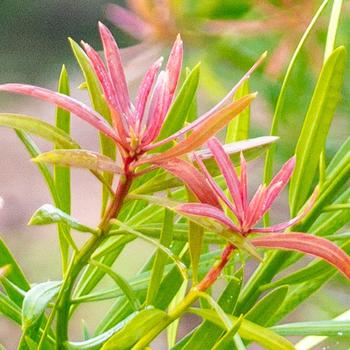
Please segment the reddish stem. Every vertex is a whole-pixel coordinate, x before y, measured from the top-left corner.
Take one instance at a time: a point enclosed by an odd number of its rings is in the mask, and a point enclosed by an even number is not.
[[[228,244],[222,253],[220,261],[212,267],[204,278],[196,287],[199,291],[204,291],[208,289],[217,279],[228,262],[232,253],[235,249],[235,246],[231,244]]]

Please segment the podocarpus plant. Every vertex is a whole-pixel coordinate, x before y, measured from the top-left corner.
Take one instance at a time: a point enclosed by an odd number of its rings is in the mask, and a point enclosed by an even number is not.
[[[0,90],[29,95],[58,105],[56,127],[31,116],[0,112],[0,125],[14,128],[44,176],[52,195],[54,205],[46,204],[36,211],[30,221],[31,225],[57,224],[62,262],[62,280],[31,285],[2,241],[0,247],[0,276],[2,287],[0,294],[0,312],[22,326],[21,349],[145,349],[166,328],[168,333],[168,349],[244,349],[252,342],[268,349],[295,349],[285,335],[332,335],[350,330],[347,321],[325,321],[274,326],[339,271],[350,279],[349,235],[335,233],[349,222],[349,202],[350,142],[348,138],[326,167],[324,160],[326,138],[340,93],[345,63],[345,50],[341,47],[333,50],[339,3],[334,2],[325,59],[293,157],[283,165],[280,171],[272,178],[273,145],[290,74],[306,37],[324,6],[325,2],[315,17],[298,47],[289,67],[278,101],[272,128],[272,136],[248,139],[249,119],[249,105],[256,95],[248,92],[247,80],[263,59],[264,55],[218,105],[200,117],[196,117],[195,98],[198,85],[199,65],[190,71],[176,94],[181,68],[183,51],[181,37],[176,39],[164,70],[159,72],[163,59],[157,60],[146,73],[133,104],[130,99],[118,47],[110,32],[102,23],[99,27],[106,62],[87,43],[82,43],[83,49],[71,39],[72,49],[82,71],[91,101],[91,108],[70,97],[67,71],[63,67],[59,82],[59,92],[22,84],[2,84]],[[101,181],[103,194],[101,219],[96,228],[86,226],[70,215],[69,167],[87,168]],[[69,321],[76,308],[87,302],[97,302],[111,299],[116,301],[91,335],[74,342],[69,335]],[[154,253],[135,278],[125,279],[112,266],[122,251],[135,239],[144,240],[156,247]],[[101,153],[84,150],[69,135],[69,112],[92,124],[101,135]],[[290,204],[292,220],[271,226],[267,214],[276,198],[291,179]],[[261,155],[267,150],[264,185],[259,186],[253,197],[249,200],[246,162]],[[188,312],[195,314],[204,319],[201,324],[177,342],[178,320]],[[301,256],[301,252],[321,259],[307,264],[282,278],[278,274],[298,261]],[[251,258],[261,260],[259,267],[243,286],[244,263]],[[53,143],[56,149],[42,154],[29,135],[31,133]],[[96,292],[92,291],[106,274],[116,283],[116,288]],[[70,230],[86,232],[91,235],[81,247],[76,245]],[[212,294],[212,287],[219,278],[225,280],[225,286],[217,301]],[[224,145],[214,136],[227,125]],[[310,349],[310,345],[298,345],[298,349]],[[46,164],[53,164],[52,174]]]

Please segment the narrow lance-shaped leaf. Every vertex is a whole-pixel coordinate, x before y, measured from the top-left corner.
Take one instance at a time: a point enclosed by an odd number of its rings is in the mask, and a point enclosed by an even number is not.
[[[121,174],[122,172],[121,168],[117,165],[115,161],[108,157],[98,153],[86,150],[82,150],[59,150],[43,153],[38,156],[32,160],[36,162],[55,164],[67,167],[71,167],[84,168],[94,171],[102,171],[114,173]]]
[[[62,130],[47,123],[30,116],[20,114],[6,113],[0,113],[0,126],[3,126],[27,132],[40,137],[48,141],[53,143],[57,146],[64,148],[79,148],[79,146],[67,133]]]
[[[59,208],[68,214],[70,214],[71,206],[71,202],[70,169],[64,168],[58,165],[54,167],[53,176],[58,197],[60,198]],[[68,263],[69,247],[69,242],[67,242],[66,237],[69,234],[69,227],[64,225],[58,225],[58,231],[62,264],[63,271],[66,271]],[[56,108],[56,127],[69,135],[70,133],[70,113],[60,108]],[[68,72],[63,64],[61,71],[58,84],[58,92],[68,95],[70,94]],[[60,149],[61,147],[56,145],[54,149]],[[62,232],[66,229],[68,232]]]
[[[294,52],[286,72],[279,95],[277,101],[272,122],[270,134],[273,135],[278,135],[279,123],[282,116],[287,94],[287,89],[289,86],[290,79],[292,78],[292,73],[300,56],[303,47],[311,32],[318,20],[329,1],[330,0],[324,0],[313,17],[300,40],[296,49]],[[264,171],[264,183],[269,183],[272,177],[273,169],[273,165],[276,148],[275,144],[271,149],[269,149],[266,155]],[[264,218],[264,222],[265,226],[268,226],[269,222],[268,214],[266,214]]]
[[[108,266],[95,260],[91,260],[90,259],[89,264],[96,266],[110,276],[123,292],[130,302],[130,303],[135,311],[141,309],[141,305],[132,288],[126,279],[125,279],[114,271]]]
[[[264,326],[268,325],[270,319],[277,311],[283,302],[287,294],[288,290],[288,286],[282,286],[273,290],[266,295],[260,300],[250,309],[248,313],[245,314],[244,318],[248,320],[258,324]]]
[[[239,335],[244,339],[255,342],[261,345],[265,348],[271,350],[295,350],[294,346],[286,339],[280,336],[274,332],[267,328],[257,325],[252,322],[243,319],[240,327],[238,331]],[[188,311],[210,321],[219,326],[226,331],[226,326],[214,310],[200,309],[190,308]],[[227,315],[232,322],[237,322],[237,317]]]
[[[187,271],[186,267],[177,256],[173,254],[171,250],[165,247],[161,244],[154,240],[133,229],[124,223],[123,223],[118,220],[112,220],[112,224],[113,222],[120,226],[121,229],[137,237],[142,239],[147,242],[155,246],[164,252],[175,263],[179,270],[185,280],[188,279]]]
[[[225,144],[237,141],[248,139],[249,135],[250,117],[250,108],[248,107],[243,111],[234,119],[227,125],[226,135],[225,140]],[[248,94],[249,92],[249,84],[247,79],[237,91],[234,97],[236,100]]]
[[[98,232],[97,230],[84,225],[80,223],[75,219],[69,215],[59,209],[55,207],[50,204],[45,204],[36,211],[33,215],[28,224],[31,225],[45,225],[55,223],[64,223],[68,225],[72,228],[78,231],[83,232],[89,232],[95,234]]]
[[[31,96],[55,104],[60,107],[74,114],[84,120],[103,133],[117,142],[119,142],[119,139],[116,134],[98,113],[93,110],[89,107],[74,99],[68,96],[43,88],[30,85],[22,84],[4,84],[0,86],[0,91],[4,91],[16,93]]]
[[[338,47],[332,54],[325,63],[320,74],[303,126],[296,148],[296,155],[297,159],[295,171],[291,181],[290,192],[291,214],[293,217],[303,204],[308,196],[317,170],[320,155],[323,150],[329,130],[340,95],[345,68],[346,54],[344,47]]]
[[[160,133],[158,139],[161,140],[169,136],[175,132],[182,128],[186,120],[187,114],[193,102],[198,87],[199,79],[200,68],[200,64],[198,64],[192,70],[187,77],[174,101],[171,106],[168,112],[164,123]],[[163,150],[169,148],[164,146],[158,149]]]
[[[127,323],[121,330],[117,332],[102,346],[101,350],[123,350],[130,347],[134,344],[141,338],[148,333],[157,325],[162,322],[166,322],[168,316],[164,311],[157,309],[148,309],[143,310],[139,313]]]
[[[69,39],[73,52],[84,76],[87,86],[91,102],[95,110],[101,115],[111,124],[111,118],[108,106],[103,96],[101,88],[98,80],[86,54],[74,40]],[[99,133],[101,153],[114,160],[116,156],[116,147],[114,141],[107,137],[103,133]],[[102,203],[102,214],[106,207],[109,196],[108,190],[105,185],[103,188]],[[106,172],[105,177],[108,184],[111,185],[113,180],[113,174],[107,173]]]
[[[155,256],[152,269],[151,276],[147,292],[146,301],[146,305],[152,304],[157,293],[163,276],[164,268],[168,258],[166,254],[162,250],[158,250]],[[173,237],[174,215],[175,214],[171,211],[165,208],[164,213],[164,217],[163,224],[160,236],[159,243],[168,248],[172,241]]]
[[[334,266],[348,278],[350,279],[350,257],[341,249],[333,243],[325,239],[309,234],[294,232],[290,232],[286,233],[281,233],[269,234],[265,236],[252,239],[253,245],[261,247],[283,249],[296,251],[312,255],[323,259]]]
[[[192,132],[185,140],[180,142],[169,150],[158,155],[143,159],[138,162],[138,165],[151,162],[151,163],[163,161],[185,154],[199,147],[218,132],[232,119],[248,106],[256,96],[256,94],[250,94],[232,103],[213,114],[196,127]]]

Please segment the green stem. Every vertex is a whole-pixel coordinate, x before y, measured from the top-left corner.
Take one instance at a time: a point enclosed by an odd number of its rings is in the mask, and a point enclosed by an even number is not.
[[[109,221],[113,218],[117,217],[119,213],[132,182],[132,174],[124,176],[120,179],[116,193],[114,198],[101,221],[99,227],[102,233],[93,236],[87,241],[75,258],[73,256],[73,262],[60,292],[60,298],[57,299],[57,326],[56,333],[57,337],[56,344],[57,342],[56,349],[64,349],[64,344],[68,339],[68,328],[69,314],[71,303],[70,299],[75,282],[84,267],[85,267],[94,251],[97,249],[105,238],[108,231]]]
[[[212,286],[220,275],[222,271],[227,264],[229,260],[231,255],[235,248],[232,244],[228,244],[222,253],[220,261],[211,268],[203,279],[199,284],[192,288],[191,288],[189,292],[181,302],[171,310],[169,311],[166,319],[161,322],[155,327],[147,334],[140,339],[134,346],[131,350],[143,350],[165,329],[173,322],[184,314],[189,307],[199,298],[202,292],[203,292]]]

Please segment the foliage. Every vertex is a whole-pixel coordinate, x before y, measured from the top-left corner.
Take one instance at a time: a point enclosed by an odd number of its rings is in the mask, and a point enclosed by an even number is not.
[[[168,349],[244,349],[253,342],[267,349],[312,349],[295,345],[286,337],[295,335],[332,337],[349,332],[349,321],[343,319],[283,324],[276,324],[339,272],[350,279],[350,234],[337,233],[348,224],[350,216],[349,201],[349,138],[329,163],[325,161],[327,138],[342,89],[346,56],[344,47],[333,48],[342,3],[334,0],[323,63],[294,151],[296,155],[284,164],[279,172],[272,178],[275,155],[273,144],[279,135],[278,124],[293,71],[306,38],[326,4],[326,0],[317,12],[293,57],[280,92],[270,136],[248,139],[251,125],[250,106],[257,94],[250,92],[250,77],[266,57],[264,53],[221,101],[206,113],[197,117],[196,108],[200,65],[189,71],[180,87],[183,52],[181,36],[177,36],[164,69],[160,70],[164,59],[158,59],[147,71],[137,93],[134,104],[131,100],[118,46],[108,28],[100,22],[99,27],[105,60],[88,44],[79,45],[70,38],[72,50],[82,72],[92,108],[70,96],[68,73],[63,66],[59,79],[58,92],[26,84],[1,84],[0,91],[29,95],[56,105],[56,125],[51,125],[31,116],[0,112],[0,125],[15,129],[46,181],[54,203],[41,206],[29,220],[30,225],[57,225],[61,256],[62,280],[30,284],[4,242],[0,240],[0,312],[20,326],[22,333],[18,349],[146,349],[162,331],[168,330]],[[101,182],[102,201],[101,220],[95,227],[87,226],[71,214],[70,170],[72,166],[87,169]],[[82,340],[74,341],[69,338],[69,319],[85,303],[96,303],[113,299],[113,304],[90,336],[84,327]],[[155,249],[145,265],[133,278],[124,278],[118,271],[118,256],[135,240],[145,241]],[[70,135],[70,113],[93,125],[100,137],[100,152],[82,149]],[[271,226],[266,215],[263,228],[259,223],[290,180],[289,205],[293,219]],[[247,161],[262,156],[267,149],[265,168],[265,181],[249,201]],[[181,339],[176,339],[180,320],[187,312],[198,316],[204,321]],[[205,2],[194,10],[201,18],[210,11],[213,20],[225,18],[228,12]],[[29,135],[34,135],[52,143],[53,150],[43,153]],[[261,260],[254,273],[247,281],[242,277],[251,258]],[[232,9],[229,1],[224,5],[235,13],[250,11],[252,2],[247,1]],[[300,267],[301,252],[321,259]],[[113,289],[97,289],[104,276],[108,276],[115,285]],[[223,293],[216,299],[214,287],[220,278],[224,283]],[[86,238],[81,247],[72,234],[73,229]],[[226,129],[225,146],[215,136]],[[212,243],[218,248],[212,251]]]

